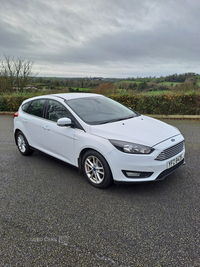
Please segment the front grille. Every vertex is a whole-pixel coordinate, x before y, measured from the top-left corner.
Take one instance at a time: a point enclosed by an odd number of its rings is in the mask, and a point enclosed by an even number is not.
[[[161,152],[155,159],[156,160],[162,161],[170,158],[178,154],[182,151],[183,151],[184,147],[184,141],[181,142]]]

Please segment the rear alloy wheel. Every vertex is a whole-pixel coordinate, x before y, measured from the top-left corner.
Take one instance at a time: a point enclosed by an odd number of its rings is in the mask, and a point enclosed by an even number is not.
[[[82,164],[83,162],[82,168],[85,176],[92,185],[99,188],[104,188],[111,184],[112,182],[112,175],[109,167],[108,164],[102,155],[97,152],[93,150],[88,150],[83,157],[83,159]]]
[[[31,149],[26,138],[22,132],[21,131],[17,133],[16,138],[18,148],[21,154],[25,156],[31,155],[31,154],[35,151]]]

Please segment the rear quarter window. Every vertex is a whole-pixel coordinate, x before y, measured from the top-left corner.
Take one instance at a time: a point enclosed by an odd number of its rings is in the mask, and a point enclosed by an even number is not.
[[[28,102],[22,105],[22,109],[25,113],[27,109],[30,104],[30,102]]]
[[[29,104],[27,111],[25,111],[29,114],[34,115],[38,117],[43,117],[43,115],[44,105],[46,100],[42,99],[38,100],[36,100],[32,101],[30,105]]]

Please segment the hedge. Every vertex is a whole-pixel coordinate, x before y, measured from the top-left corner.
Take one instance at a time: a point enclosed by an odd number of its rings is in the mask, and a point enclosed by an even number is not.
[[[34,96],[38,95],[40,94],[32,93],[18,93],[10,95],[4,94],[0,95],[0,111],[13,111],[13,112],[17,111],[22,102],[27,99]]]
[[[147,114],[170,115],[200,115],[200,93],[195,93],[181,94],[175,94],[171,93],[155,95],[143,95],[145,94],[137,95],[125,95],[117,96],[119,95],[112,96],[113,99],[143,114]]]
[[[171,115],[200,115],[200,94],[193,92],[194,93],[180,94],[175,94],[171,93],[155,95],[146,95],[142,94],[128,95],[112,95],[111,98],[141,113],[146,114]],[[21,103],[26,99],[32,96],[32,94],[17,94],[13,95],[0,95],[0,111],[17,111]]]

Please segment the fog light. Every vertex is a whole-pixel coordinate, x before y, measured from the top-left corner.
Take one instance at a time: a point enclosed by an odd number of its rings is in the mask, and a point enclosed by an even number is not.
[[[122,170],[123,174],[128,178],[146,178],[150,177],[153,173],[154,172],[139,172],[128,170]]]
[[[129,177],[139,177],[140,175],[140,173],[134,172],[126,172],[126,175]]]

